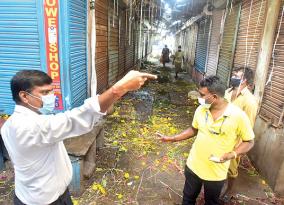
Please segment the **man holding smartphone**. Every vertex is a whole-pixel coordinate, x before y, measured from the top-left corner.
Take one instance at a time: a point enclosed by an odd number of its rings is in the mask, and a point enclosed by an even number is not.
[[[175,142],[191,138],[196,136],[195,140],[186,163],[185,172],[185,183],[183,193],[183,205],[194,205],[202,187],[204,184],[205,204],[210,205],[217,205],[221,191],[225,181],[230,163],[230,160],[246,153],[253,147],[254,141],[254,134],[248,118],[246,114],[241,109],[234,105],[227,102],[224,98],[225,88],[217,76],[210,76],[201,81],[199,87],[199,92],[201,96],[198,100],[201,105],[196,109],[193,120],[192,126],[179,134],[172,136],[161,136],[161,140],[165,142]],[[240,144],[236,149],[235,146],[241,140]]]

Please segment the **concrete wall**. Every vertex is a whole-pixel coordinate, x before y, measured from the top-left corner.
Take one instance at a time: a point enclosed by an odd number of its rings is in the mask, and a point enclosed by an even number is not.
[[[266,179],[266,181],[277,194],[284,197],[284,128],[275,128],[269,125],[270,124],[259,117],[257,117],[254,129],[255,135],[256,136],[254,148],[250,151],[249,156],[252,161],[254,165],[262,176]]]

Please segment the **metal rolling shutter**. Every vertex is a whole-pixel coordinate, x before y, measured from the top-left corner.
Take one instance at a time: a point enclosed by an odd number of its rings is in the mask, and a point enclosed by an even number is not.
[[[218,63],[219,53],[220,44],[221,32],[221,23],[224,14],[224,10],[215,10],[213,11],[212,20],[212,27],[210,39],[208,58],[206,75],[215,75],[216,73]]]
[[[234,67],[245,66],[247,61],[247,66],[251,67],[254,71],[256,69],[256,65],[259,48],[260,37],[261,37],[264,25],[265,15],[266,6],[267,2],[266,0],[258,0],[260,1],[252,0],[244,0],[242,3],[242,7],[241,12],[240,21],[237,40],[236,47],[234,62]],[[248,19],[250,14],[250,20]],[[249,11],[252,7],[251,12]]]
[[[192,65],[194,65],[195,58],[196,46],[196,44],[198,27],[195,23],[189,27],[190,31],[189,29],[188,41],[188,45],[189,45],[187,49],[188,49],[188,62]]]
[[[125,36],[126,30],[126,11],[121,9],[120,8],[119,21],[119,78],[120,78],[124,75],[125,71],[126,51],[125,53],[126,47],[126,40]]]
[[[203,73],[204,73],[206,69],[205,67],[207,58],[207,54],[208,50],[207,51],[208,46],[209,34],[211,22],[211,20],[208,16],[207,18],[203,18],[198,24],[199,24],[197,40],[196,52],[195,65],[196,69]]]
[[[284,91],[283,87],[284,75],[284,61],[283,63],[284,55],[284,19],[281,21],[281,16],[282,8],[284,4],[284,1],[282,1],[282,5],[280,10],[279,15],[278,23],[275,36],[276,37],[280,23],[280,30],[279,37],[276,43],[274,54],[274,69],[273,66],[273,57],[271,60],[267,78],[267,81],[272,72],[272,76],[271,81],[265,88],[260,111],[260,116],[267,121],[270,121],[273,126],[277,127],[283,125],[284,103]],[[273,67],[273,72],[271,71]]]
[[[98,83],[97,92],[100,93],[107,88],[108,84],[108,1],[102,0],[96,0],[95,4],[96,22],[96,65],[97,79]]]
[[[239,3],[238,5],[234,5],[232,9],[228,8],[227,11],[224,27],[222,42],[220,49],[219,56],[219,60],[217,68],[217,76],[219,76],[222,82],[226,85],[228,85],[233,63],[234,52],[235,50],[235,45],[237,36],[237,32],[239,23],[240,10],[241,6]]]
[[[17,72],[24,69],[33,69],[40,70],[42,65],[40,59],[41,52],[40,49],[40,34],[44,34],[43,30],[39,32],[38,22],[39,22],[38,16],[39,6],[43,6],[38,4],[36,0],[22,1],[5,1],[1,0],[0,3],[0,83],[0,113],[3,112],[9,114],[13,113],[14,105],[10,90],[10,81],[13,75]],[[43,23],[43,19],[39,20]]]
[[[135,52],[135,48],[134,29],[134,23],[132,23],[131,28],[131,34],[129,37],[129,27],[128,25],[126,36],[126,72],[132,69],[134,65]],[[130,39],[130,43],[129,45],[129,41]]]
[[[118,32],[118,23],[117,6],[115,3],[115,11],[114,8],[114,2],[116,1],[109,0],[108,15],[109,21],[108,28],[108,51],[109,63],[108,78],[108,82],[109,86],[115,83],[118,77],[118,60],[119,46],[118,39],[119,41]]]
[[[68,5],[70,18],[69,16],[69,25],[70,55],[69,57],[70,61],[70,74],[71,80],[70,78],[71,94],[72,98],[71,99],[71,103],[72,107],[76,107],[82,104],[87,97],[87,37],[87,0],[71,0]]]

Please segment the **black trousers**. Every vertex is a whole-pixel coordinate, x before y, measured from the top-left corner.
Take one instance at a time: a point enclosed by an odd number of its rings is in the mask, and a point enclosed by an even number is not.
[[[185,169],[185,179],[186,177],[183,193],[183,200],[182,204],[185,205],[195,205],[196,201],[197,198],[201,190],[203,184],[204,187],[205,203],[205,205],[218,205],[219,198],[222,188],[224,184],[225,180],[221,181],[208,181],[200,179],[197,175],[186,166]]]
[[[57,200],[50,204],[51,205],[73,205],[73,204],[70,193],[68,189],[68,187],[66,190]],[[14,201],[14,205],[26,205],[20,201],[15,194]]]

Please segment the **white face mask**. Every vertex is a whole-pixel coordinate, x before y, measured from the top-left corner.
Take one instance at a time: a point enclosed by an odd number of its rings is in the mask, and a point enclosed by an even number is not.
[[[206,103],[206,99],[199,97],[198,96],[198,100],[199,104],[204,106],[208,108],[209,109],[214,102],[215,100],[211,103]],[[213,96],[209,97],[210,98]]]
[[[36,109],[42,114],[46,115],[54,113],[53,112],[55,107],[55,103],[56,97],[54,94],[44,95],[46,96],[41,96],[41,98],[33,95],[29,93],[28,93],[29,95],[42,101],[42,105],[43,104],[41,108],[36,107],[29,104],[32,107]]]

